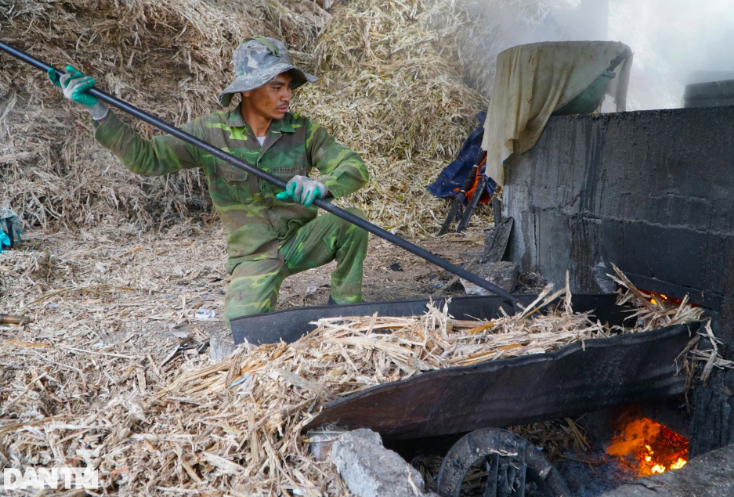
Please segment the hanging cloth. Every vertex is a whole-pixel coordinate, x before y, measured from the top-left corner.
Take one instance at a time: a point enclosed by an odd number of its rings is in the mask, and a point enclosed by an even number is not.
[[[495,81],[485,122],[482,149],[487,151],[486,175],[502,185],[504,181],[503,162],[515,152],[524,153],[537,143],[551,114],[564,106],[582,92],[603,73],[622,64],[615,79],[607,88],[607,93],[613,91],[618,113],[626,110],[626,98],[632,55],[630,48],[621,42],[585,41],[581,42],[548,42],[517,46],[501,52],[497,58]]]

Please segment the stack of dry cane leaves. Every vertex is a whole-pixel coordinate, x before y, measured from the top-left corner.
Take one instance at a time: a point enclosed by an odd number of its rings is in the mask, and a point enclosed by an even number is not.
[[[24,389],[10,397],[2,409],[7,421],[11,413],[15,419],[0,426],[1,454],[5,465],[52,465],[74,463],[99,469],[101,482],[107,490],[138,495],[206,491],[213,495],[343,495],[348,493],[330,465],[311,459],[300,430],[329,401],[378,384],[404,379],[431,370],[529,354],[550,352],[575,341],[606,337],[618,332],[594,320],[590,313],[574,313],[568,289],[552,293],[549,287],[522,313],[485,322],[453,320],[445,310],[430,306],[425,316],[400,318],[382,316],[320,319],[317,330],[295,343],[243,347],[221,362],[209,362],[194,353],[182,363],[163,366],[146,357],[104,349],[94,350],[54,349],[39,339],[30,353],[43,358],[44,369],[34,367]],[[620,300],[633,299],[645,317],[644,325],[622,331],[637,332],[702,318],[700,313],[684,302],[677,306],[663,302],[655,312],[647,307],[648,298],[621,275],[622,284],[629,288]],[[101,390],[91,374],[68,360],[70,353],[90,353],[102,367],[101,375],[114,375],[118,379]],[[566,293],[562,302],[546,314],[536,313],[537,309]],[[67,383],[61,391],[50,387],[63,377]]]

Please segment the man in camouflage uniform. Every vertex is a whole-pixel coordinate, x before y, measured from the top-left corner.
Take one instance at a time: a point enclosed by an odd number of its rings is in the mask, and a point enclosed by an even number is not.
[[[211,198],[227,230],[228,259],[227,270],[232,276],[225,300],[224,316],[227,324],[235,317],[273,311],[280,285],[287,276],[337,260],[337,266],[332,275],[330,303],[344,304],[361,301],[361,282],[368,237],[367,232],[329,213],[317,217],[317,207],[310,205],[316,197],[341,197],[356,191],[368,181],[368,172],[359,156],[336,142],[323,128],[302,116],[286,112],[292,89],[316,80],[290,63],[286,48],[281,42],[268,38],[247,39],[234,53],[235,81],[219,95],[219,102],[227,109],[234,94],[242,94],[242,103],[235,108],[204,116],[184,125],[181,129],[287,182],[285,192],[169,134],[146,140],[138,136],[132,128],[122,122],[100,101],[85,92],[95,81],[67,65],[67,75],[60,77],[54,72],[48,73],[53,82],[63,88],[66,97],[87,107],[95,121],[95,138],[118,157],[126,168],[141,175],[160,175],[200,166],[207,177]],[[307,177],[313,167],[324,175],[317,182]],[[358,209],[348,209],[351,213],[364,217]]]

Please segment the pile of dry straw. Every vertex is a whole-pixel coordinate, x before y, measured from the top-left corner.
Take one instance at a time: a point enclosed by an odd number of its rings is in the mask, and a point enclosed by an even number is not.
[[[414,0],[406,3],[368,0],[357,0],[334,12],[334,17],[321,34],[316,52],[321,80],[317,86],[305,90],[298,98],[298,107],[333,131],[338,140],[350,145],[366,159],[372,177],[369,185],[348,201],[370,213],[372,218],[388,230],[399,230],[411,235],[428,235],[427,228],[436,226],[443,220],[445,203],[429,195],[425,188],[455,155],[470,130],[477,125],[474,115],[488,106],[481,95],[463,82],[457,49],[470,22],[467,13],[455,2]]]
[[[638,308],[635,328],[614,330],[594,320],[592,314],[573,312],[568,289],[553,293],[549,287],[522,313],[485,322],[455,320],[444,311],[430,306],[425,316],[394,318],[376,316],[319,320],[317,330],[295,343],[242,347],[220,362],[209,361],[194,348],[172,357],[169,352],[178,348],[178,343],[165,342],[165,348],[148,341],[144,346],[133,341],[72,342],[66,333],[13,328],[14,338],[0,341],[4,357],[19,361],[15,368],[3,365],[10,384],[4,395],[0,433],[0,455],[5,465],[51,465],[69,463],[97,468],[104,488],[132,495],[202,491],[232,495],[346,495],[342,482],[328,463],[318,463],[310,457],[300,431],[328,402],[378,384],[404,379],[435,369],[552,351],[575,341],[606,337],[618,332],[636,332],[702,319],[702,311],[684,302],[679,305],[662,302],[650,304],[650,298],[623,279],[628,288],[619,301],[633,300]],[[535,310],[562,295],[564,299],[545,315]],[[715,356],[711,366],[732,367]],[[114,288],[88,288],[102,296]],[[81,341],[85,333],[71,334]]]
[[[319,83],[296,94],[294,109],[325,125],[338,139],[363,155],[373,176],[368,187],[345,201],[367,210],[373,220],[389,229],[412,235],[424,235],[442,219],[447,204],[426,194],[425,186],[453,159],[468,132],[476,126],[475,113],[486,108],[486,95],[467,86],[462,78],[465,68],[491,67],[492,54],[475,55],[477,25],[462,4],[445,0],[359,0],[335,7],[329,14],[312,1],[257,0],[241,3],[186,0],[94,0],[21,0],[0,5],[0,37],[59,68],[69,63],[94,77],[103,89],[177,125],[217,108],[216,95],[231,79],[230,51],[246,36],[265,35],[285,40],[296,62],[321,77]],[[105,218],[131,220],[141,227],[166,227],[192,216],[212,215],[204,178],[194,170],[158,179],[133,176],[93,141],[91,121],[83,110],[66,102],[40,72],[1,54],[3,69],[0,73],[0,175],[9,188],[2,194],[29,226],[78,228],[96,226]],[[146,137],[158,132],[139,121],[135,127]]]
[[[0,5],[0,35],[2,39],[56,66],[71,64],[95,78],[103,89],[177,125],[217,108],[216,95],[232,78],[230,59],[233,48],[246,36],[272,36],[286,41],[296,62],[320,77],[320,82],[297,93],[293,108],[326,126],[339,140],[363,155],[373,177],[368,187],[344,201],[362,208],[382,227],[414,236],[427,236],[441,222],[447,208],[446,202],[433,197],[424,189],[455,156],[467,133],[478,124],[473,115],[486,108],[496,54],[512,40],[496,10],[502,8],[531,27],[554,6],[571,0],[494,0],[481,4],[443,0],[358,0],[337,6],[329,14],[312,1],[255,0],[241,3],[192,0],[60,0],[18,0]],[[158,178],[135,177],[93,141],[91,121],[84,111],[66,102],[40,72],[0,54],[0,177],[9,187],[1,198],[22,214],[26,226],[81,228],[97,226],[102,220],[132,220],[141,228],[167,227],[193,216],[208,220],[212,215],[205,179],[195,170]],[[147,137],[158,132],[137,121],[136,128]],[[478,216],[490,215],[481,208]]]

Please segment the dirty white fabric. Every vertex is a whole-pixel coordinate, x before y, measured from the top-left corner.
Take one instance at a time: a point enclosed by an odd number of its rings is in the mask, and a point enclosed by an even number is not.
[[[586,42],[551,42],[523,45],[511,48],[500,53],[497,58],[495,79],[486,120],[482,148],[487,151],[486,175],[495,180],[500,186],[504,184],[503,162],[514,152],[524,153],[534,146],[540,137],[551,114],[565,105],[577,96],[608,68],[615,59],[621,60],[622,66],[615,69],[616,75],[606,92],[613,91],[618,113],[624,111],[632,56],[629,47],[619,42],[590,41]]]

